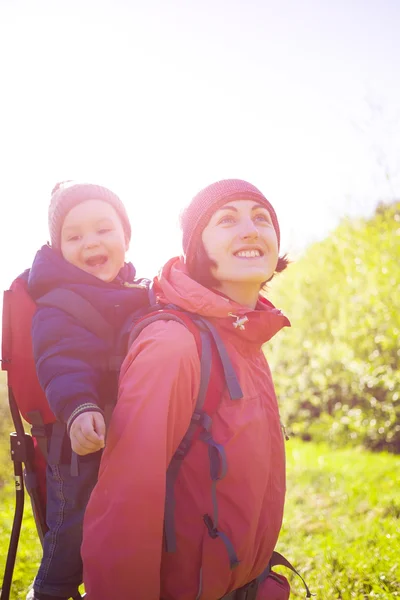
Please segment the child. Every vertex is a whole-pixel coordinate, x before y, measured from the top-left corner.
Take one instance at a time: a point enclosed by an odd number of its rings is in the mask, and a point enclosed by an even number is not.
[[[99,462],[105,438],[104,406],[116,397],[117,373],[107,366],[114,350],[111,343],[99,338],[79,321],[59,308],[48,306],[39,306],[34,316],[32,326],[32,339],[38,378],[57,420],[49,433],[49,447],[47,473],[47,507],[46,518],[49,529],[44,538],[42,561],[30,597],[39,600],[66,599],[77,595],[82,579],[82,566],[80,554],[83,513],[97,477]],[[68,294],[72,291],[90,303],[115,330],[116,335],[131,313],[148,305],[146,282],[134,282],[135,270],[132,264],[124,262],[131,236],[131,228],[125,208],[118,196],[109,189],[97,185],[67,181],[56,185],[53,190],[49,210],[49,225],[51,245],[44,246],[38,251],[29,274],[28,287],[35,302],[54,288]],[[78,474],[74,477],[71,472],[71,449],[80,456]]]

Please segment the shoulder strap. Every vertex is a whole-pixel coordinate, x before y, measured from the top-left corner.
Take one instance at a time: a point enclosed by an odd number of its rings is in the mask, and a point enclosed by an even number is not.
[[[166,480],[166,494],[164,524],[165,550],[173,553],[176,549],[175,522],[175,508],[174,489],[180,468],[195,439],[201,439],[209,446],[210,470],[214,511],[213,519],[205,515],[205,521],[211,532],[212,537],[220,537],[224,543],[228,551],[231,567],[234,568],[238,563],[237,557],[230,541],[225,534],[217,529],[217,521],[216,483],[226,475],[226,459],[223,447],[214,441],[211,434],[212,417],[219,405],[222,391],[220,383],[222,378],[227,387],[232,400],[237,400],[243,397],[242,391],[236,377],[234,369],[224,345],[216,329],[206,319],[195,314],[180,310],[178,307],[171,305],[149,315],[137,322],[130,335],[129,346],[134,341],[145,327],[158,320],[172,320],[180,323],[188,329],[194,336],[200,358],[200,385],[195,407],[188,429],[181,441],[167,469]],[[209,527],[206,520],[210,521]]]
[[[79,322],[86,328],[108,344],[112,346],[114,343],[115,336],[113,327],[108,323],[97,309],[87,300],[78,294],[71,290],[57,288],[45,294],[35,303],[40,306],[46,306],[58,308],[75,318]]]
[[[213,508],[213,515],[203,514],[203,520],[208,530],[209,535],[214,539],[219,537],[225,546],[229,559],[231,569],[235,568],[239,562],[233,545],[228,536],[218,528],[217,482],[224,478],[227,472],[227,461],[224,447],[213,439],[212,432],[213,417],[219,406],[223,390],[220,383],[227,387],[231,400],[235,401],[242,398],[243,394],[228,354],[221,338],[216,328],[204,317],[184,312],[184,316],[192,322],[188,328],[192,329],[194,325],[200,332],[202,342],[201,355],[201,380],[199,393],[190,425],[167,470],[167,487],[165,521],[164,527],[165,533],[165,544],[167,552],[173,552],[176,548],[176,543],[174,521],[174,486],[183,460],[195,439],[199,439],[207,445],[209,458],[211,485],[211,496]],[[203,368],[205,375],[203,380]]]
[[[243,393],[241,389],[231,362],[225,347],[216,329],[208,320],[203,317],[196,315],[193,321],[200,329],[210,333],[214,342],[220,359],[229,393],[232,400],[237,400],[243,398]]]
[[[144,328],[153,322],[159,320],[173,320],[179,322],[191,331],[196,339],[196,331],[200,329],[200,336],[202,340],[211,337],[216,347],[217,351],[223,370],[225,379],[231,399],[236,400],[241,399],[243,395],[232,364],[228,354],[219,334],[216,329],[207,319],[196,314],[181,310],[174,306],[171,308],[164,308],[158,311],[151,313],[138,321],[132,330],[129,337],[128,347],[132,344]],[[209,351],[206,358],[211,362],[211,344],[209,343]],[[200,346],[198,345],[199,354],[201,358]]]
[[[170,462],[167,469],[166,480],[166,490],[164,524],[164,538],[165,548],[167,552],[176,552],[175,519],[175,506],[174,487],[183,461],[190,449],[195,437],[195,435],[202,423],[203,417],[203,408],[207,397],[217,398],[217,394],[210,390],[209,385],[212,368],[212,350],[210,338],[205,332],[200,332],[200,343],[198,347],[200,358],[200,385],[195,407],[189,426]],[[194,326],[192,321],[189,326],[184,321],[183,324],[189,329]],[[216,410],[218,402],[215,402],[215,410]]]

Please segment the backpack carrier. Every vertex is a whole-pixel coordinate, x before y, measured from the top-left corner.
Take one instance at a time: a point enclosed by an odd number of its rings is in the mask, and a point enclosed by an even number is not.
[[[50,452],[60,453],[65,429],[56,419],[51,410],[37,377],[31,339],[31,321],[38,305],[52,306],[62,309],[99,337],[119,350],[124,338],[116,338],[113,328],[91,304],[73,291],[56,289],[43,296],[36,304],[27,292],[28,270],[12,283],[9,290],[4,291],[2,325],[2,370],[7,371],[7,382],[9,406],[15,429],[10,435],[11,457],[14,467],[15,491],[16,495],[15,510],[0,599],[5,600],[9,599],[24,509],[24,487],[28,489],[37,531],[41,544],[47,530],[46,519],[46,463],[48,448],[48,439],[51,437]],[[112,371],[118,371],[122,362],[122,356],[118,353],[110,358],[108,368]],[[71,470],[76,472],[78,468],[77,456],[72,452]],[[22,418],[31,425],[31,435],[25,432]],[[105,406],[105,421],[112,411],[112,406]],[[82,596],[78,596],[73,600],[78,600]]]
[[[31,321],[38,304],[58,307],[73,316],[102,339],[113,340],[115,336],[112,328],[91,304],[73,292],[54,290],[35,303],[27,292],[27,272],[18,278],[4,294],[2,336],[2,369],[7,372],[8,398],[15,429],[10,435],[11,457],[14,467],[16,504],[0,600],[9,600],[12,579],[22,522],[24,505],[24,481],[29,491],[35,522],[41,542],[47,530],[45,518],[46,510],[46,490],[45,477],[47,446],[47,433],[56,419],[49,406],[37,378],[31,342]],[[199,439],[208,445],[213,515],[206,514],[202,517],[211,538],[220,538],[226,547],[231,567],[235,568],[238,562],[233,546],[226,534],[218,529],[217,482],[225,476],[227,467],[224,448],[212,438],[212,418],[218,407],[223,390],[227,387],[232,402],[242,398],[242,392],[223,342],[213,325],[204,318],[184,311],[172,305],[161,308],[156,306],[153,291],[149,289],[149,301],[153,312],[141,318],[133,314],[123,328],[116,347],[120,350],[129,346],[145,327],[156,320],[175,320],[187,328],[194,336],[201,363],[199,392],[190,425],[171,461],[167,471],[164,535],[165,550],[172,553],[176,548],[174,521],[174,486],[181,466],[194,441]],[[268,565],[259,577],[242,588],[226,595],[222,600],[255,600],[260,583],[267,579],[271,586],[271,600],[288,597],[289,585],[284,577],[272,571],[272,567],[279,565],[286,566],[300,577],[304,583],[308,599],[311,594],[304,580],[289,562],[280,553],[274,552]],[[111,357],[109,369],[119,371],[124,352],[117,352],[117,356]],[[21,416],[31,425],[31,435],[25,432]]]

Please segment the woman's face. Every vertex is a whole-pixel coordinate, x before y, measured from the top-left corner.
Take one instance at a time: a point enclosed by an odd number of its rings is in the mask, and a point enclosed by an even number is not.
[[[212,268],[212,274],[220,283],[219,289],[223,291],[232,286],[243,285],[254,290],[258,294],[261,284],[269,279],[275,271],[278,259],[278,245],[276,233],[268,210],[264,205],[252,200],[243,200],[230,201],[214,213],[202,234],[202,239],[207,255],[216,262],[217,266]]]

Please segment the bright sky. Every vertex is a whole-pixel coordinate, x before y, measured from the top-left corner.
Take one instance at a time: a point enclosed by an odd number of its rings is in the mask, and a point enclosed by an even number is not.
[[[324,237],[345,214],[369,214],[379,198],[400,197],[400,3],[396,0],[291,0],[145,0],[76,0],[63,1],[0,0],[0,164],[1,168],[0,287],[4,289],[19,272],[30,265],[36,250],[47,241],[47,209],[53,184],[63,179],[80,179],[108,185],[119,194],[127,206],[134,227],[130,256],[141,275],[152,276],[163,262],[181,249],[176,223],[179,211],[203,186],[225,177],[245,178],[259,187],[275,206],[281,224],[283,249],[295,253],[313,240]],[[387,165],[392,178],[388,182],[384,174]]]

